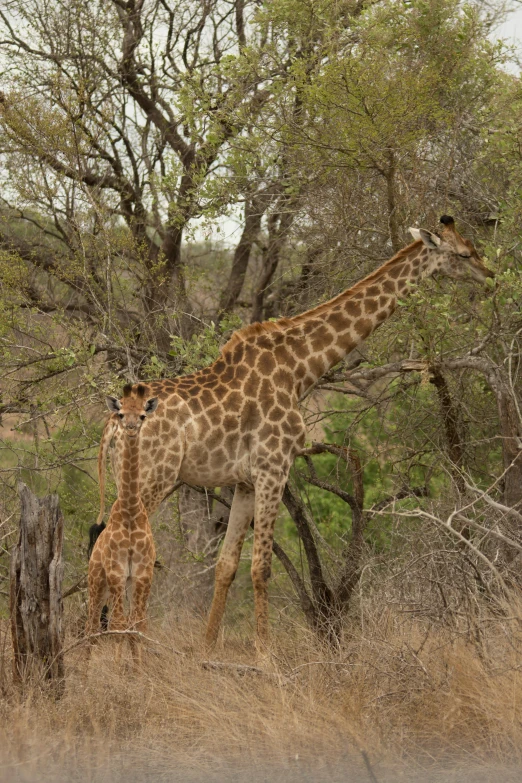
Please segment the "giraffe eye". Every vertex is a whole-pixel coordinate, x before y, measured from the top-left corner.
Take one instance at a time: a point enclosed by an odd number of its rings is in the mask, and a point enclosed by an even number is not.
[[[140,417],[141,420],[143,420],[147,417],[146,416],[145,414],[141,414]]]
[[[119,413],[118,415],[120,419],[123,419],[124,418],[124,414],[123,413]]]

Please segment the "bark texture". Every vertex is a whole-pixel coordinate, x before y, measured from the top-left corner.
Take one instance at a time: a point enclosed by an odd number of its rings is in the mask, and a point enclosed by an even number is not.
[[[14,679],[23,682],[33,672],[42,673],[45,679],[61,681],[64,673],[62,651],[63,642],[62,619],[63,613],[62,590],[63,569],[62,554],[64,522],[57,495],[52,495],[39,499],[21,481],[18,488],[21,502],[19,538],[11,553],[10,611],[14,659]]]

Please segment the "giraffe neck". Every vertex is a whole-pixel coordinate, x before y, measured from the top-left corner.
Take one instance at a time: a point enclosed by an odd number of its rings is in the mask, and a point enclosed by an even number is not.
[[[118,498],[119,509],[125,520],[130,523],[138,517],[143,507],[140,495],[139,482],[140,475],[139,468],[139,435],[133,438],[124,433],[123,439],[124,443]]]
[[[407,295],[412,285],[428,274],[428,254],[422,242],[418,241],[407,247],[366,278],[328,302],[290,320],[289,328],[285,329],[287,336],[286,344],[299,362],[294,370],[296,381],[296,391],[299,396],[312,386],[326,371],[330,369],[361,343],[394,312],[398,297]]]

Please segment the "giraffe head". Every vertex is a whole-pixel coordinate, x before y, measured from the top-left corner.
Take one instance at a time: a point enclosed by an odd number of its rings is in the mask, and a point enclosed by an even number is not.
[[[108,409],[113,413],[117,414],[120,429],[130,437],[135,437],[139,434],[142,424],[146,417],[153,413],[156,409],[158,404],[158,398],[156,397],[145,400],[146,387],[140,384],[133,390],[133,386],[129,384],[124,387],[122,401],[112,396],[107,396],[106,401]]]
[[[440,235],[423,229],[409,228],[410,232],[414,238],[423,242],[428,252],[429,261],[427,274],[432,275],[438,273],[454,279],[470,278],[482,284],[488,278],[493,278],[494,274],[484,265],[471,241],[465,239],[456,231],[454,219],[444,214],[439,220],[443,225]]]

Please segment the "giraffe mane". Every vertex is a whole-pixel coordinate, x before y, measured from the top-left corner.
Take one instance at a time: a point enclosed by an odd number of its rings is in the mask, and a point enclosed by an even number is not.
[[[287,320],[291,320],[292,324],[299,324],[311,317],[322,314],[327,309],[337,300],[348,299],[351,295],[355,293],[388,272],[391,267],[402,261],[416,248],[420,248],[423,244],[422,240],[417,240],[398,251],[394,256],[364,278],[356,283],[350,288],[342,292],[332,299],[320,304],[312,309]]]
[[[259,336],[263,334],[278,332],[283,332],[295,325],[302,323],[310,317],[321,314],[326,309],[337,299],[346,298],[382,275],[392,266],[401,261],[410,254],[413,249],[422,245],[422,240],[417,240],[399,251],[394,256],[367,276],[358,282],[351,288],[344,291],[329,301],[320,304],[312,309],[293,317],[283,317],[276,320],[250,324],[236,331],[221,349],[222,355],[229,352],[238,344],[253,336]]]
[[[250,324],[236,331],[221,349],[221,354],[228,352],[239,343],[252,336],[259,336],[263,334],[283,331],[292,324],[294,319],[283,317],[275,321],[258,322]]]

